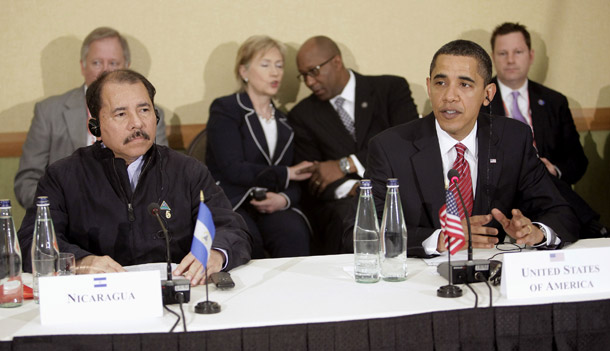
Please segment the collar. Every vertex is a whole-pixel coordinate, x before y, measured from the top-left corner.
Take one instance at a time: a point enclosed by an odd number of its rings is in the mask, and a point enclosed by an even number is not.
[[[476,145],[476,133],[478,126],[478,120],[475,125],[469,134],[462,141],[458,141],[453,138],[446,132],[440,127],[439,123],[435,120],[435,126],[439,142],[440,151],[443,156],[452,150],[458,142],[459,142],[465,145],[469,153],[476,157],[477,150]]]
[[[500,91],[503,101],[512,101],[512,95],[513,89],[512,89],[501,82],[499,78],[497,80]],[[529,93],[528,92],[528,84],[529,80],[527,78],[525,82],[518,90],[517,88],[517,90],[521,96],[527,99]]]
[[[354,73],[350,70],[348,70],[350,77],[347,83],[342,92],[338,95],[330,99],[330,103],[334,106],[335,106],[335,102],[339,96],[343,98],[348,102],[355,104],[355,96],[356,82]]]

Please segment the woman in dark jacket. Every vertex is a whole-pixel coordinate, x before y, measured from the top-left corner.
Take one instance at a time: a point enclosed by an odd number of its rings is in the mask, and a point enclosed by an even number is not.
[[[212,103],[207,127],[208,143],[206,162],[212,174],[224,191],[231,202],[235,211],[241,215],[247,223],[253,242],[252,258],[264,258],[266,251],[271,258],[309,255],[310,228],[306,218],[296,206],[300,198],[300,186],[294,182],[310,178],[310,173],[299,174],[299,170],[310,166],[312,162],[304,162],[293,166],[293,131],[283,114],[275,108],[271,98],[278,92],[283,74],[284,55],[285,49],[284,45],[266,36],[252,36],[239,49],[236,61],[235,73],[241,85],[241,91],[235,94],[219,98]],[[252,196],[257,188],[266,188],[265,199],[256,200]]]

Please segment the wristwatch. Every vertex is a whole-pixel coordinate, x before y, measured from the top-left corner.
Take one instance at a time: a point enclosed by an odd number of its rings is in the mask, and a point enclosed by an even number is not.
[[[347,157],[344,157],[339,160],[339,164],[340,168],[345,175],[349,174],[350,173],[350,169],[351,167],[349,161]]]

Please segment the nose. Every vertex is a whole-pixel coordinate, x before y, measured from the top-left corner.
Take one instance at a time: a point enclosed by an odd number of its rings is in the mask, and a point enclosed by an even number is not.
[[[304,81],[306,85],[307,86],[311,88],[311,87],[315,84],[316,80],[315,78],[309,75],[304,75]]]
[[[445,91],[443,95],[443,101],[451,103],[459,100],[459,95],[458,90],[456,86],[452,84],[450,84]]]
[[[141,117],[135,111],[129,114],[129,120],[128,127],[130,130],[135,129],[141,129],[143,126],[143,122]]]
[[[509,52],[507,55],[507,61],[510,63],[514,62],[515,56],[514,54]]]

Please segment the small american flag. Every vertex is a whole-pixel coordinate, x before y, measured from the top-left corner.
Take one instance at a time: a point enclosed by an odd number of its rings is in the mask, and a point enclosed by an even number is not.
[[[442,233],[445,233],[445,246],[452,255],[458,252],[465,244],[465,240],[461,220],[459,216],[457,207],[452,191],[446,190],[446,204],[443,205],[439,211],[439,217]],[[449,237],[451,237],[451,247],[449,247]]]

